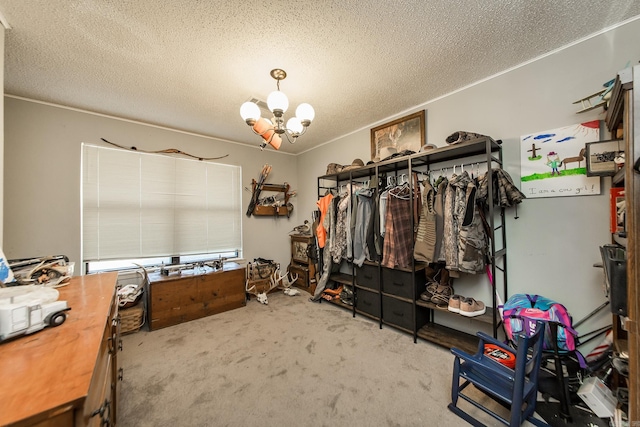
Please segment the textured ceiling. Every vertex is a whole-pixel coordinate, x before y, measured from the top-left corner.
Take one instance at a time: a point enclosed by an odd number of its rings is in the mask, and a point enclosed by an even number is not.
[[[280,89],[289,96],[292,109],[301,102],[310,102],[316,110],[316,118],[305,135],[294,146],[284,142],[280,151],[297,153],[362,128],[367,128],[425,102],[546,53],[632,17],[640,15],[640,0],[521,0],[517,1],[439,0],[382,1],[378,0],[201,1],[191,0],[0,0],[0,9],[11,27],[5,38],[5,93],[253,145],[259,142],[239,116],[239,106],[253,96],[264,100],[276,86],[268,71],[281,67],[289,74]]]

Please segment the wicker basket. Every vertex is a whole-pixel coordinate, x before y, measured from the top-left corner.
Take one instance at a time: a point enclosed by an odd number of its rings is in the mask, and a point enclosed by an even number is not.
[[[138,305],[130,308],[124,309],[119,309],[121,334],[124,334],[136,332],[141,328],[144,323],[144,309],[141,303]]]

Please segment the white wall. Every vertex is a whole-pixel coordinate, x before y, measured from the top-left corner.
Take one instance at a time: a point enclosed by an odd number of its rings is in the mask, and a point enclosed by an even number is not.
[[[447,96],[426,103],[399,116],[423,109],[427,110],[427,141],[444,147],[446,137],[455,131],[463,130],[481,133],[503,141],[504,168],[519,184],[520,168],[520,135],[597,119],[605,119],[603,109],[576,115],[579,107],[571,103],[598,90],[630,61],[635,64],[640,58],[640,19],[627,24]],[[525,200],[518,208],[519,219],[515,220],[515,210],[507,210],[508,281],[509,295],[520,293],[541,294],[564,303],[575,319],[580,319],[605,301],[602,270],[594,268],[593,264],[601,261],[599,246],[612,241],[608,229],[608,192],[611,178],[603,178],[600,196],[566,197]],[[317,197],[316,176],[325,174],[327,163],[349,164],[355,157],[370,160],[370,129],[368,128],[298,156],[298,166],[302,209],[313,209]],[[476,297],[487,302],[491,302],[491,290],[485,277],[454,281],[455,293]],[[478,323],[449,316],[441,318],[443,322],[471,331],[479,329]],[[579,329],[583,333],[611,321],[611,316],[605,311]]]
[[[251,179],[257,179],[264,164],[269,163],[273,168],[267,182],[281,184],[287,181],[294,190],[298,185],[295,157],[270,150],[259,151],[257,136],[255,147],[245,146],[82,112],[5,96],[6,111],[5,144],[5,166],[4,253],[11,259],[63,254],[78,264],[81,259],[81,143],[101,144],[100,137],[127,147],[136,146],[140,149],[153,150],[173,148],[201,157],[214,157],[230,154],[217,162],[242,166],[242,187],[251,188]],[[256,257],[273,259],[287,267],[290,258],[289,231],[298,224],[298,201],[293,197],[294,210],[291,218],[247,217],[243,214],[243,240],[245,258],[250,260]],[[243,191],[243,212],[244,214],[252,193]],[[76,271],[81,270],[77,264]]]
[[[4,110],[4,102],[0,104],[0,243],[3,242],[3,223],[2,219],[4,215],[4,197],[3,195],[4,185]],[[0,25],[0,89],[4,94],[4,60],[5,38],[5,29],[3,25]]]

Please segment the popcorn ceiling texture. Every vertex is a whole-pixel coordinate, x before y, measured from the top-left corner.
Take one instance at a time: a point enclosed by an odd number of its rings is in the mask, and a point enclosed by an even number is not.
[[[296,153],[364,127],[369,127],[435,98],[549,52],[640,14],[640,2],[634,0],[607,2],[592,0],[498,1],[457,0],[408,0],[397,2],[351,0],[238,2],[170,0],[156,1],[86,0],[43,2],[16,0],[0,0],[0,10],[12,28],[5,32],[5,93],[255,145],[256,140],[239,116],[239,105],[252,97],[264,100],[277,84],[268,74],[272,68],[283,68],[288,74],[280,89],[289,96],[291,111],[301,102],[310,102],[316,110],[316,118],[307,135],[295,145],[283,144],[281,150]]]

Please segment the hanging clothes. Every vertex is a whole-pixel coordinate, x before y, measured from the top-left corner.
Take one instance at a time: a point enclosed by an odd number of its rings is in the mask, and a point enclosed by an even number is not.
[[[340,194],[340,199],[337,206],[336,217],[336,229],[334,243],[331,249],[332,258],[334,263],[339,263],[343,258],[347,256],[347,242],[350,219],[349,212],[349,208],[351,196],[351,186],[349,183],[345,192]]]
[[[328,228],[330,231],[327,237],[327,241],[325,244],[325,248],[332,254],[336,251],[336,247],[338,243],[336,237],[336,228],[337,206],[340,200],[340,196],[335,196],[332,200],[330,204],[329,210],[327,213],[326,218],[328,221]]]
[[[487,240],[486,233],[481,220],[478,204],[476,202],[477,189],[473,181],[467,186],[466,195],[466,199],[465,214],[462,218],[459,230],[459,245],[458,249],[459,271],[467,273],[477,273],[484,272],[487,249]]]
[[[347,259],[351,261],[353,258],[353,237],[355,234],[356,217],[358,205],[358,198],[356,194],[358,189],[357,187],[352,189],[351,198],[351,202],[348,207],[347,216],[348,229],[347,238]]]
[[[444,239],[443,244],[445,263],[446,268],[452,272],[478,273],[484,270],[484,252],[486,245],[486,237],[476,205],[476,185],[467,172],[463,172],[459,175],[454,175],[449,182],[446,190],[444,210]]]
[[[434,259],[438,262],[444,262],[443,238],[444,234],[444,209],[446,190],[448,183],[448,179],[442,175],[436,182],[436,193],[434,205],[434,209],[436,217],[436,241],[434,253]]]
[[[406,268],[410,266],[412,262],[413,252],[413,245],[412,212],[410,207],[412,194],[409,186],[405,184],[390,190],[387,202],[387,209],[385,223],[385,234],[382,265],[389,268],[395,268],[397,267]]]
[[[501,168],[494,168],[492,171],[492,180],[494,204],[501,207],[510,207],[522,202],[526,197],[515,185],[509,174]],[[485,202],[488,197],[488,173],[485,173],[478,184],[478,193],[477,197],[479,201],[487,203]]]
[[[357,192],[357,197],[358,201],[355,225],[355,229],[353,237],[353,263],[359,267],[363,265],[365,259],[371,260],[371,256],[369,250],[369,246],[367,245],[368,235],[370,233],[373,217],[373,201],[374,189],[362,189]]]
[[[466,193],[466,187],[471,178],[464,172],[460,175],[453,175],[447,187],[446,191],[444,211],[444,252],[446,268],[453,271],[458,271],[458,251],[459,217],[465,206],[464,202]]]
[[[414,258],[418,261],[430,263],[435,262],[435,252],[437,240],[436,227],[436,218],[435,203],[436,191],[428,180],[427,180],[423,182],[424,186],[422,201],[422,213],[420,217],[414,248]]]
[[[320,248],[324,248],[327,235],[327,230],[324,225],[326,215],[331,201],[334,197],[332,193],[328,193],[317,201],[317,205],[320,211],[320,219],[319,224],[316,230],[316,233],[318,241],[318,245]]]
[[[372,203],[372,214],[369,226],[366,232],[366,244],[368,249],[369,256],[368,261],[379,262],[382,251],[381,240],[377,226],[379,222],[379,215],[376,208],[379,202],[378,198],[380,193],[378,192],[379,184],[378,178],[374,176],[369,183],[369,187],[372,191],[372,195],[371,199]]]
[[[389,188],[388,187],[380,193],[379,200],[379,207],[378,211],[380,214],[380,228],[379,232],[381,237],[384,237],[386,232],[386,215],[388,195]]]

